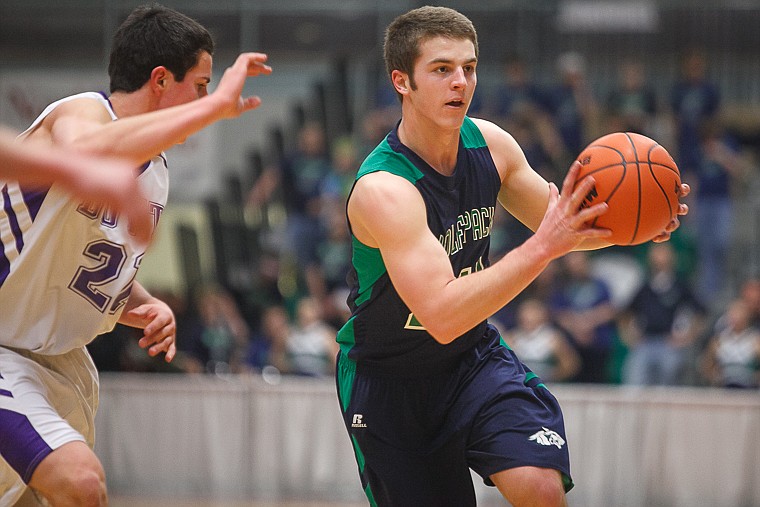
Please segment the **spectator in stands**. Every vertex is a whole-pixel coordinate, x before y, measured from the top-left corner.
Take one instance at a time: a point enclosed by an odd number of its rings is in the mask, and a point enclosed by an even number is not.
[[[246,353],[245,366],[256,372],[261,372],[268,367],[274,367],[279,373],[288,373],[290,369],[286,350],[287,344],[292,328],[288,314],[284,306],[280,305],[272,305],[263,310],[260,327],[253,335]]]
[[[139,333],[135,332],[133,328],[117,324],[111,331],[101,334],[93,341],[87,345],[87,349],[95,364],[99,372],[120,371],[146,371],[145,369],[138,367],[132,364],[132,357],[127,351],[130,341],[137,341],[140,337]],[[138,361],[142,363],[145,361],[141,356]],[[179,350],[174,362],[180,357]]]
[[[550,106],[547,92],[534,82],[525,61],[516,56],[509,56],[504,66],[504,80],[496,88],[492,110],[493,120],[512,135],[519,143],[531,167],[549,181],[558,181],[558,167],[565,169],[563,142],[550,114]]]
[[[720,111],[720,92],[716,85],[707,78],[707,62],[705,54],[701,50],[691,49],[682,56],[680,67],[680,75],[670,91],[670,106],[672,111],[677,142],[676,160],[681,171],[688,174],[695,171],[701,156],[699,148],[700,144],[700,132],[705,122],[716,119]]]
[[[551,114],[561,137],[567,161],[571,160],[583,149],[594,134],[598,111],[597,101],[586,79],[586,62],[583,56],[575,52],[568,52],[560,55],[557,60],[557,69],[559,76],[559,83],[549,91],[548,101]]]
[[[549,106],[547,93],[533,79],[527,62],[514,53],[506,56],[503,68],[503,78],[495,88],[490,101],[491,105],[487,109],[493,120],[513,136],[520,146],[531,167],[548,181],[560,181],[558,167],[566,168],[564,157],[563,143],[548,111]],[[491,251],[494,256],[506,253],[525,241],[532,232],[510,214],[497,212],[493,228]]]
[[[515,351],[524,363],[545,382],[558,382],[565,381],[573,377],[579,371],[581,364],[579,356],[563,334],[550,320],[547,306],[540,300],[530,298],[519,303],[517,310],[517,326],[504,334],[504,339]]]
[[[720,325],[709,339],[700,364],[703,375],[711,385],[724,387],[741,388],[757,388],[760,384],[760,330],[752,325],[752,311],[743,299],[735,299],[729,305],[723,316],[719,319]]]
[[[503,68],[503,79],[496,87],[491,106],[494,121],[499,123],[511,120],[519,116],[541,114],[546,112],[547,100],[545,91],[534,81],[527,62],[518,55],[512,54],[506,56]]]
[[[735,201],[734,196],[734,187],[747,173],[748,167],[738,143],[717,120],[703,121],[700,131],[699,157],[693,168],[693,176],[688,180],[694,182],[693,205],[698,269],[697,286],[698,292],[703,301],[714,301],[724,295],[723,290],[727,289],[728,263],[733,231]]]
[[[551,300],[551,306],[557,323],[567,333],[581,360],[581,369],[572,380],[585,383],[606,383],[609,379],[609,361],[616,333],[615,324],[616,310],[612,304],[611,291],[605,282],[591,274],[588,253],[581,251],[567,253],[563,260],[566,279],[559,285]]]
[[[491,256],[497,258],[503,255],[525,241],[532,233],[530,229],[504,210],[497,208],[493,218],[493,224],[491,230]]]
[[[336,330],[330,326],[323,320],[319,303],[314,298],[305,297],[300,299],[297,305],[297,311],[296,325],[289,335],[286,346],[287,356],[291,367],[290,372],[295,374],[318,377],[326,377],[334,375],[338,345],[335,340]]]
[[[751,320],[754,326],[760,329],[760,277],[752,277],[747,279],[741,284],[740,291],[740,297],[749,307],[751,315]]]
[[[611,132],[620,131],[634,132],[651,137],[657,137],[653,135],[654,120],[658,111],[657,97],[654,90],[647,81],[644,65],[640,60],[626,59],[621,62],[618,68],[617,83],[608,96],[606,103],[607,131]]]
[[[670,244],[661,243],[650,245],[648,253],[649,270],[646,281],[633,298],[621,319],[621,334],[629,350],[623,366],[623,383],[635,385],[674,385],[682,383],[686,374],[687,360],[693,350],[696,337],[701,332],[706,309],[696,297],[686,282],[677,275],[675,252]]]
[[[325,204],[340,208],[342,211],[345,207],[345,203],[353,183],[360,161],[358,157],[356,142],[350,136],[344,136],[336,139],[333,144],[331,152],[331,169],[322,182],[320,193]],[[326,214],[330,214],[329,209]]]
[[[356,144],[358,157],[361,161],[374,149],[394,127],[400,111],[397,103],[393,109],[373,109],[369,110],[362,116]]]
[[[545,305],[548,305],[558,286],[560,271],[559,267],[560,263],[550,263],[539,276],[508,304],[503,307],[494,314],[492,318],[494,325],[499,329],[504,330],[514,328],[518,326],[518,320],[517,316],[520,302],[530,299],[537,299]]]
[[[323,318],[336,329],[344,324],[350,316],[346,301],[348,294],[347,276],[351,266],[351,240],[346,222],[345,209],[344,205],[340,207],[330,207],[330,217],[325,217],[327,230],[326,237],[317,245],[316,261],[305,267],[305,277],[309,295],[319,302],[322,309]]]
[[[739,287],[738,294],[734,299],[741,301],[747,308],[749,315],[749,325],[760,330],[760,278],[750,277],[742,282]],[[717,334],[724,330],[728,322],[728,312],[724,310],[715,320],[713,327],[713,334]]]
[[[207,286],[199,289],[195,299],[199,327],[196,332],[190,335],[185,349],[188,355],[187,364],[193,361],[197,363],[193,370],[211,373],[236,373],[242,371],[242,365],[250,338],[250,328],[243,318],[235,300],[223,287]]]
[[[522,148],[526,159],[536,171],[549,181],[558,181],[564,178],[564,163],[567,155],[563,147],[563,142],[550,117],[542,113],[530,114],[523,111],[501,125],[512,135]]]
[[[270,243],[267,239],[262,239],[262,248],[256,263],[252,288],[245,295],[246,302],[245,308],[253,308],[254,317],[248,317],[253,324],[259,320],[264,309],[276,305],[282,305],[286,303],[286,298],[282,291],[283,286],[280,282],[284,272],[282,256],[279,245]]]
[[[279,192],[283,200],[286,212],[285,235],[282,253],[290,257],[300,266],[304,266],[315,260],[316,247],[322,236],[323,230],[320,218],[322,209],[321,192],[325,180],[333,170],[328,152],[327,139],[323,128],[318,122],[308,121],[299,129],[296,149],[286,154],[279,167],[271,166],[267,167],[252,187],[247,198],[247,205],[257,207],[271,199]]]

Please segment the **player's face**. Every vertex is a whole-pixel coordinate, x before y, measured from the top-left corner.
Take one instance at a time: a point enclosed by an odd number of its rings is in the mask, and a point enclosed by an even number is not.
[[[454,127],[459,128],[469,107],[477,82],[476,70],[477,60],[472,42],[466,39],[453,39],[442,37],[434,37],[423,42],[420,48],[421,52],[414,69],[414,81],[415,87],[404,100],[410,99],[412,104],[417,111],[438,123],[450,124]]]
[[[162,95],[160,108],[175,106],[184,104],[203,97],[208,94],[207,88],[211,80],[212,66],[212,56],[203,50],[199,55],[197,64],[186,72],[184,79],[181,82],[174,80],[170,73],[169,82],[165,91]]]

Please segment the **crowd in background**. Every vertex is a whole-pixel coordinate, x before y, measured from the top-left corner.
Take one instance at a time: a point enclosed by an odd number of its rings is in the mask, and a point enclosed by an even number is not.
[[[547,85],[533,79],[529,63],[515,56],[505,58],[502,80],[490,89],[479,90],[468,114],[493,120],[515,137],[533,168],[548,180],[560,183],[573,158],[594,138],[613,131],[634,131],[659,140],[674,157],[692,192],[686,201],[692,209],[670,242],[573,253],[552,264],[530,287],[492,318],[507,342],[544,381],[649,385],[704,385],[757,388],[760,383],[760,273],[731,269],[731,253],[737,202],[747,183],[757,172],[753,149],[725,124],[720,91],[708,78],[708,63],[700,51],[685,53],[679,78],[671,84],[668,96],[657,96],[641,61],[621,61],[616,87],[605,97],[597,96],[585,78],[586,60],[575,52],[558,56],[555,82]],[[346,224],[344,202],[361,161],[399,120],[400,109],[390,86],[380,86],[374,105],[363,117],[354,135],[329,136],[322,122],[307,119],[298,129],[297,140],[282,158],[264,168],[247,193],[245,206],[250,211],[277,204],[284,212],[285,220],[261,231],[253,288],[243,292],[217,279],[183,294],[160,294],[177,315],[179,355],[172,365],[150,359],[137,348],[137,331],[120,326],[89,347],[101,371],[169,371],[218,374],[272,372],[330,378],[337,350],[334,333],[348,319],[346,275],[350,267],[351,237]],[[496,216],[491,235],[491,259],[497,258],[524,241],[531,232],[503,211]]]

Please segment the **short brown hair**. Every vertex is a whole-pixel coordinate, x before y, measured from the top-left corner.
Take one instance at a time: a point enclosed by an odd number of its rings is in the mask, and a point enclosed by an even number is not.
[[[120,26],[114,36],[109,65],[110,92],[134,92],[144,85],[150,78],[152,70],[158,66],[165,66],[179,82],[183,81],[188,70],[194,67],[198,62],[198,56],[203,50],[213,56],[214,44],[211,34],[201,24],[185,15],[159,4],[147,4],[136,7]]]
[[[410,11],[397,17],[386,29],[384,44],[384,60],[389,77],[394,70],[399,70],[409,75],[412,87],[414,83],[413,69],[415,62],[420,53],[420,44],[426,40],[437,36],[441,36],[453,39],[467,39],[473,43],[476,57],[478,56],[478,44],[476,31],[472,23],[467,17],[455,10],[445,7],[424,6]]]

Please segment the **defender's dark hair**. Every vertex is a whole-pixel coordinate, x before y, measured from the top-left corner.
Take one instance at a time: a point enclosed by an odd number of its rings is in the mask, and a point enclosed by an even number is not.
[[[476,59],[479,53],[477,35],[476,31],[472,23],[467,17],[455,10],[444,7],[424,6],[410,11],[397,17],[386,29],[384,44],[384,58],[387,73],[390,77],[394,69],[409,74],[411,87],[415,88],[413,71],[415,62],[420,54],[420,46],[424,41],[437,36],[441,36],[452,39],[466,39],[471,41],[474,46]]]
[[[172,73],[177,81],[182,81],[188,70],[196,65],[199,53],[203,51],[213,54],[214,44],[210,33],[198,22],[178,12],[158,4],[138,6],[121,25],[114,36],[108,69],[110,80],[110,91],[135,92],[147,82],[153,69],[159,66],[164,66]]]

